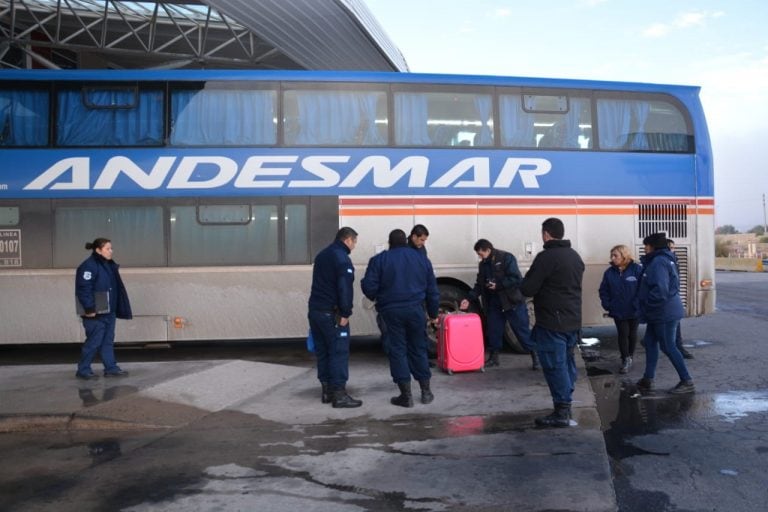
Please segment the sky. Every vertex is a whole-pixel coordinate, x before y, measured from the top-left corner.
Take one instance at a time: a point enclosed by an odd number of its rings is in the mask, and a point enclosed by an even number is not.
[[[544,0],[363,0],[403,54],[412,72],[546,77],[693,85],[701,87],[700,95],[708,121],[714,156],[715,186],[715,226],[731,224],[742,232],[764,223],[763,195],[768,196],[768,34],[768,1],[762,0]]]

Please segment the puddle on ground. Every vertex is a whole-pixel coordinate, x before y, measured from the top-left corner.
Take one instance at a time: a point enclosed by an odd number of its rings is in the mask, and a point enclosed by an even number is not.
[[[746,417],[750,413],[758,413],[768,411],[768,392],[762,391],[732,391],[724,393],[719,393],[712,396],[712,407],[715,414],[723,417],[726,422],[735,423],[738,419]]]

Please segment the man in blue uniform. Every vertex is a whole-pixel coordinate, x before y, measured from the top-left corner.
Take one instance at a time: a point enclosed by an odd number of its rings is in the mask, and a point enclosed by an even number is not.
[[[376,308],[386,326],[389,346],[388,353],[392,378],[399,388],[400,395],[391,399],[391,404],[403,407],[413,407],[411,384],[411,374],[419,382],[421,389],[421,403],[428,404],[435,398],[430,387],[431,373],[429,369],[423,305],[426,301],[427,314],[433,322],[437,319],[439,304],[439,292],[431,263],[427,257],[408,246],[406,234],[403,230],[395,229],[389,235],[389,250],[381,252],[370,259],[365,275],[361,283],[364,295],[376,303]]]
[[[348,320],[352,313],[353,297],[354,267],[349,255],[357,243],[357,232],[350,227],[342,227],[337,233],[334,242],[318,253],[314,260],[313,275],[308,314],[310,327],[314,340],[317,359],[317,374],[322,386],[321,403],[332,403],[333,408],[352,408],[362,406],[362,401],[350,397],[345,390],[348,378],[349,342],[350,329]]]
[[[582,317],[582,280],[585,267],[580,255],[572,248],[569,240],[564,240],[564,223],[558,218],[549,218],[542,223],[542,236],[544,250],[537,254],[520,287],[521,293],[534,299],[535,325],[532,331],[532,339],[535,344],[546,380],[553,400],[554,410],[549,416],[535,418],[535,425],[545,427],[566,427],[570,426],[572,395],[577,377],[574,352],[579,339]]]

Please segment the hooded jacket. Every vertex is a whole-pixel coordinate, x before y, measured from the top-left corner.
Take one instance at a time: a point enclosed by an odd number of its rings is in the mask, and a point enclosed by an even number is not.
[[[640,321],[645,322],[665,322],[681,319],[685,313],[679,293],[679,277],[677,272],[675,258],[672,252],[666,248],[657,249],[641,258],[644,270],[638,292],[638,297],[640,312]]]

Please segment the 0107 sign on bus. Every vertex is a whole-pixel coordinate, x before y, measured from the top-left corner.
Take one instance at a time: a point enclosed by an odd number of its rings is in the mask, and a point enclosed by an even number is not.
[[[21,229],[0,229],[0,267],[21,267]]]

